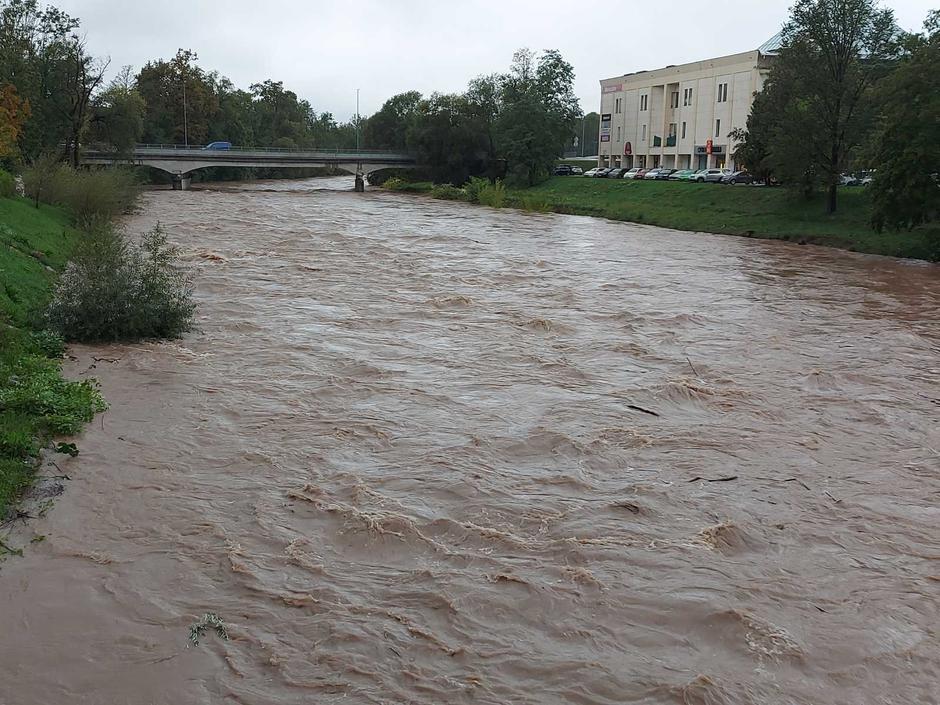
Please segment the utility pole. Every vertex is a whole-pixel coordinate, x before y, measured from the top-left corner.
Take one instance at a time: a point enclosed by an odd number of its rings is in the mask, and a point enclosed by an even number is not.
[[[356,90],[357,101],[356,106],[356,148],[358,153],[360,147],[360,116],[359,112],[360,108],[360,90],[358,87]]]
[[[581,123],[582,121],[582,127],[580,147],[581,147],[580,152],[580,156],[583,157],[584,155],[584,139],[585,131],[584,116],[582,113]]]
[[[186,88],[185,71],[181,71],[183,92],[184,123],[184,142],[185,146],[188,146],[188,124],[187,103]]]

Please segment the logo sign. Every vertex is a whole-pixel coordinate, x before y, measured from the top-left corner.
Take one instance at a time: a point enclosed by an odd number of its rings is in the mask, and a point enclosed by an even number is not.
[[[607,94],[611,93],[622,92],[623,88],[623,84],[613,84],[602,87],[602,94]]]
[[[710,155],[711,154],[713,153],[713,140],[709,138],[706,142],[706,153]]]
[[[626,142],[624,146],[624,155],[627,156],[631,156],[632,154],[632,146],[631,142]]]
[[[601,114],[600,133],[600,142],[610,142],[611,140],[610,136],[611,132],[611,114]]]
[[[601,143],[602,142],[610,142],[611,137],[610,139],[609,129],[607,134],[602,134],[600,138]]]

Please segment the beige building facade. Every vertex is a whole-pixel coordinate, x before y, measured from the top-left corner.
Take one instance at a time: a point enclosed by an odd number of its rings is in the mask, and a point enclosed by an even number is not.
[[[735,167],[732,155],[736,145],[729,135],[735,129],[744,128],[756,93],[762,89],[774,51],[780,44],[776,37],[757,50],[691,63],[619,76],[601,81],[601,115],[598,160],[600,166],[694,169]]]

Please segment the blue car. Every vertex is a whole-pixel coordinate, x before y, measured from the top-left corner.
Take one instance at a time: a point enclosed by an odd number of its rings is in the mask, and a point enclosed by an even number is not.
[[[232,148],[232,144],[230,142],[222,141],[217,141],[209,144],[204,147],[204,149],[209,150],[228,150]]]

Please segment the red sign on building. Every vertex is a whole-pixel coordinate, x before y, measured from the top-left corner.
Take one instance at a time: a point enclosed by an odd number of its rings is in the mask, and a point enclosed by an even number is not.
[[[710,155],[713,151],[713,141],[712,139],[708,139],[706,143],[706,153]]]
[[[627,156],[631,156],[632,154],[632,146],[631,142],[626,142],[624,146],[624,155]]]

